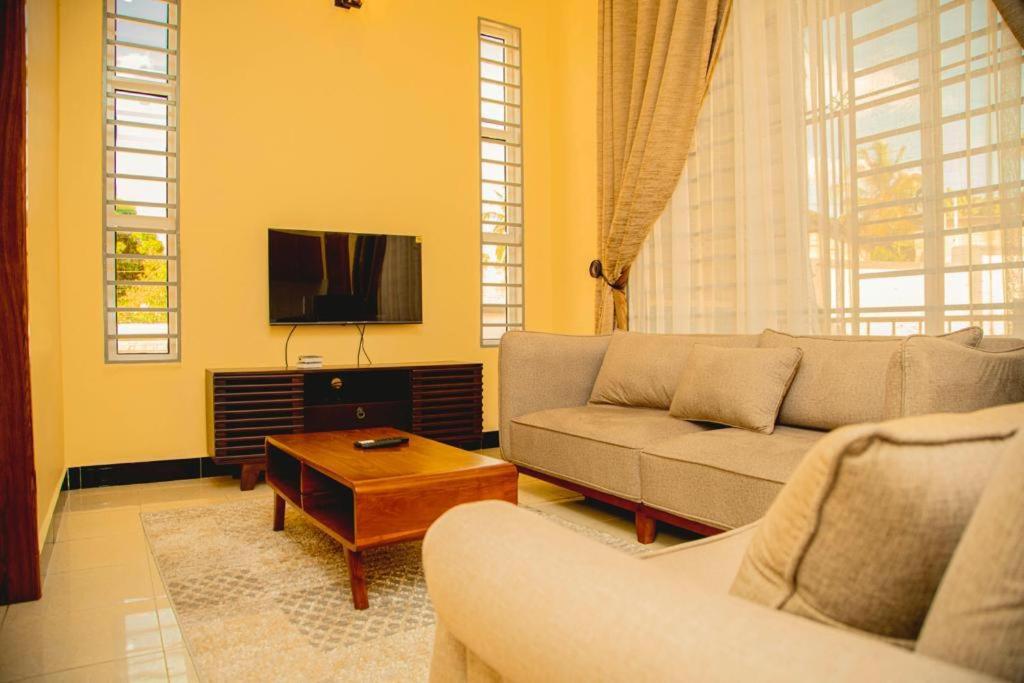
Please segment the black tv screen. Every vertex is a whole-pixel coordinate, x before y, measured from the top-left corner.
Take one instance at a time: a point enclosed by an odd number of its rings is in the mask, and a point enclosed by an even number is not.
[[[271,324],[422,323],[421,272],[421,246],[419,237],[296,230],[270,229],[268,236],[269,276],[269,316]]]

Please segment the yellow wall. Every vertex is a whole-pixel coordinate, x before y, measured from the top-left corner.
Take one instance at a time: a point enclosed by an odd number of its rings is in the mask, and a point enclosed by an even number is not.
[[[497,350],[479,348],[479,276],[476,21],[482,16],[521,27],[523,46],[527,328],[589,332],[591,289],[583,271],[593,252],[594,89],[596,85],[596,2],[592,0],[462,0],[458,2],[368,0],[361,10],[340,11],[328,0],[184,0],[181,19],[181,226],[182,362],[173,364],[107,365],[103,362],[101,243],[101,0],[62,1],[60,13],[60,254],[67,459],[70,466],[204,455],[203,372],[209,367],[281,364],[286,329],[267,325],[266,230],[270,225],[423,235],[424,325],[369,328],[367,345],[374,362],[453,359],[485,362],[485,430],[497,426]],[[292,339],[291,354],[321,352],[327,362],[348,363],[355,359],[356,335],[352,328],[301,328]]]
[[[27,4],[27,61],[28,95],[27,186],[29,281],[29,332],[33,421],[37,492],[37,508],[41,543],[56,500],[65,469],[62,384],[61,331],[59,287],[57,179],[58,155],[57,135],[58,117],[58,29],[56,0],[30,0]]]
[[[554,32],[560,37],[554,44],[552,62],[559,78],[558,95],[553,101],[551,127],[559,133],[553,139],[552,191],[555,198],[553,265],[557,288],[553,311],[555,331],[574,334],[593,334],[594,281],[588,274],[589,262],[597,257],[597,97],[598,75],[597,59],[598,29],[597,0],[559,0],[552,3]]]

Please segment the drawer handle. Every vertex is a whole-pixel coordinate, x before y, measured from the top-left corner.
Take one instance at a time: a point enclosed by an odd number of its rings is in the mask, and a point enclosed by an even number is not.
[[[340,377],[335,377],[331,379],[330,384],[331,388],[335,390],[339,390],[343,387],[343,382]]]
[[[365,419],[366,415],[366,413],[363,407],[358,407],[356,410],[356,415],[357,419],[361,420]]]

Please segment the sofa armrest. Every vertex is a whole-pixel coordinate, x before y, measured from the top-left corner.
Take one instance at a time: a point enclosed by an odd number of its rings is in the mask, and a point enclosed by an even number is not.
[[[444,640],[433,662],[432,680],[466,680],[474,670],[490,672],[487,678],[522,681],[553,680],[811,680],[852,681],[877,680],[979,680],[982,676],[885,643],[760,606],[729,595],[710,595],[689,585],[685,577],[657,570],[656,562],[642,562],[506,503],[492,501],[460,506],[443,515],[429,530],[423,548],[426,579]]]
[[[610,340],[610,336],[576,336],[529,332],[508,332],[501,338],[499,351],[500,441],[504,453],[509,443],[509,427],[512,419],[539,410],[584,405],[588,400]]]

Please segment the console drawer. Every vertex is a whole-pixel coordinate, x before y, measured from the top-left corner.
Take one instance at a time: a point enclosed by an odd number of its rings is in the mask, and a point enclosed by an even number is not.
[[[304,400],[306,405],[353,404],[379,403],[411,400],[409,372],[404,370],[379,370],[369,371],[343,370],[341,371],[320,371],[306,373],[304,377]]]
[[[385,401],[383,402],[349,403],[340,404],[305,406],[304,413],[304,428],[305,432],[328,431],[372,427],[388,426],[403,430],[409,430],[411,425],[411,407],[409,401]]]

